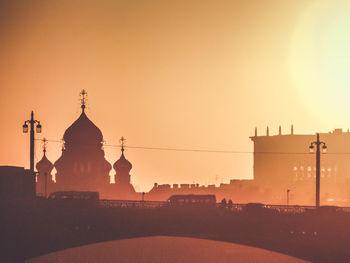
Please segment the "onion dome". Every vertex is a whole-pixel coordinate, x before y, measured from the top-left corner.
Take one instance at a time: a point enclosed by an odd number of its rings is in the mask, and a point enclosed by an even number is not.
[[[87,117],[83,108],[83,110],[79,118],[65,131],[63,139],[64,139],[65,143],[84,144],[98,144],[102,143],[103,137],[101,130]]]
[[[47,158],[46,155],[46,150],[44,150],[44,154],[41,160],[36,164],[36,168],[39,173],[43,172],[45,173],[46,171],[49,175],[50,174],[54,166]]]
[[[86,101],[87,92],[83,89],[81,93],[80,92],[81,98],[81,103],[82,112],[78,119],[69,127],[67,129],[64,134],[63,138],[65,142],[69,144],[71,143],[84,145],[95,144],[101,144],[103,140],[103,136],[101,130],[89,119],[85,113]]]
[[[115,162],[113,166],[114,170],[118,172],[119,171],[125,171],[129,172],[132,168],[132,164],[125,158],[124,154],[124,150],[122,147],[122,154],[120,158]]]
[[[129,173],[129,172],[132,168],[132,164],[125,158],[124,153],[124,146],[125,138],[123,137],[120,139],[121,143],[121,151],[122,153],[120,158],[114,163],[113,167],[116,172],[121,171],[121,172],[125,172]]]

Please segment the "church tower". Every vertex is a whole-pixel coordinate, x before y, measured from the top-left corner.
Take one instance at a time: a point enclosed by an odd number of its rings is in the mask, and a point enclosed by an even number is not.
[[[120,140],[121,144],[121,153],[122,151],[120,158],[114,163],[113,167],[116,173],[115,176],[115,192],[118,197],[118,198],[125,199],[134,199],[136,194],[135,190],[133,186],[130,181],[130,171],[132,168],[132,164],[125,158],[124,153],[124,148],[125,138],[123,137],[122,136]]]
[[[48,194],[53,191],[55,182],[52,180],[52,176],[51,172],[54,167],[54,165],[47,159],[46,154],[47,141],[45,137],[43,140],[43,156],[41,160],[36,164],[36,168],[38,172],[36,186],[36,191],[37,195],[41,195],[45,197],[47,197]]]
[[[110,180],[109,171],[111,170],[111,166],[105,158],[105,154],[102,148],[103,136],[100,130],[87,116],[85,112],[87,94],[85,90],[82,90],[81,94],[81,114],[77,120],[66,130],[63,137],[64,143],[61,157],[56,161],[54,165],[57,171],[56,178],[57,188],[61,190],[82,191],[98,191],[103,198],[110,186]]]

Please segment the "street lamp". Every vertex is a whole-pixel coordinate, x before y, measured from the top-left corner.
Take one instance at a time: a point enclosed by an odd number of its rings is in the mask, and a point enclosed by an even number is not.
[[[42,127],[39,121],[36,127],[36,131],[37,133],[41,133],[42,129]]]
[[[287,206],[289,206],[289,197],[290,189],[287,189],[286,194],[287,192]]]
[[[28,131],[28,125],[25,123],[24,122],[23,129],[23,133],[27,133]]]
[[[42,127],[40,123],[40,121],[34,120],[34,114],[32,110],[31,115],[31,119],[25,121],[22,127],[23,129],[23,133],[28,133],[28,124],[30,124],[30,171],[33,172],[34,172],[34,125],[37,124],[36,127],[36,131],[37,133],[41,133],[42,129]]]
[[[313,153],[314,152],[314,148],[316,145],[316,208],[319,208],[320,204],[320,156],[321,150],[320,152],[320,147],[322,144],[322,152],[325,153],[326,153],[327,147],[325,143],[326,142],[321,142],[319,139],[319,133],[317,133],[317,140],[311,143],[309,147],[310,151],[310,153]]]

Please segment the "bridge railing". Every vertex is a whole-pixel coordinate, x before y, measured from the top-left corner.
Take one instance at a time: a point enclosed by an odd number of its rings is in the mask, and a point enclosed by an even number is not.
[[[119,200],[99,200],[97,205],[101,208],[153,208],[168,207],[170,202],[164,201],[151,201]],[[283,205],[278,205],[262,204],[261,208],[276,211],[282,213],[293,213],[293,214],[316,210],[315,206]],[[243,204],[237,203],[222,205],[220,202],[215,205],[219,208],[226,209],[235,212],[239,212],[244,211],[248,204]],[[337,207],[337,211],[350,212],[350,207]]]
[[[167,206],[168,202],[162,201],[145,201],[125,200],[99,200],[99,207],[104,208],[155,208]]]
[[[309,206],[291,205],[277,205],[265,204],[261,204],[261,205],[260,209],[267,209],[275,211],[282,213],[291,213],[295,214],[300,213],[315,211],[317,207],[313,206]],[[244,211],[246,207],[247,209],[249,205],[250,204],[240,204],[236,203],[223,205],[224,204],[218,203],[217,202],[217,207],[225,209],[236,212]],[[335,207],[334,211],[350,212],[350,207]]]
[[[350,212],[350,207],[341,207],[341,211],[346,212]]]
[[[290,205],[266,205],[266,209],[267,208],[283,213],[303,213],[307,211],[311,211],[316,209],[315,206],[308,206]]]

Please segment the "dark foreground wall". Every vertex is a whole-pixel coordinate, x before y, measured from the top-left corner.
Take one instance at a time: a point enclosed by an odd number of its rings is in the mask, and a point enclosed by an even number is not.
[[[33,173],[29,170],[24,169],[23,167],[7,166],[0,166],[0,202],[6,202],[15,200],[18,201],[33,200],[35,197],[35,173]]]
[[[68,248],[83,245],[112,240],[136,237],[159,235],[194,237],[225,241],[253,246],[279,252],[315,262],[349,262],[350,254],[349,250],[350,232],[350,215],[346,213],[321,214],[316,212],[308,212],[301,214],[286,214],[267,210],[234,212],[217,208],[96,208],[72,206],[52,206],[48,203],[39,203],[33,208],[21,206],[9,208],[2,215],[0,219],[1,233],[1,262],[24,262],[25,259]]]

